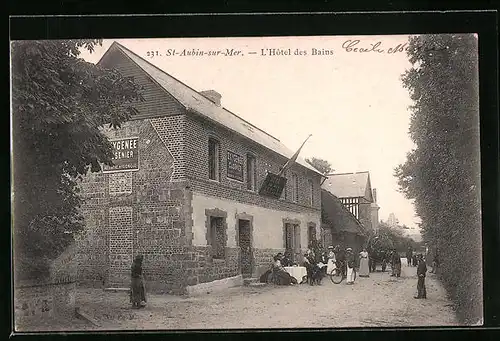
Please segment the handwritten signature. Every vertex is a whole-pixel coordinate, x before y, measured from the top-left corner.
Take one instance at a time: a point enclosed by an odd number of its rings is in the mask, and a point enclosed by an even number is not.
[[[362,46],[360,40],[347,40],[342,44],[342,48],[347,52],[364,53],[385,53],[392,54],[400,52],[406,52],[409,48],[407,43],[398,44],[387,49],[383,48],[381,40],[375,43],[372,43],[368,45]]]
[[[359,40],[347,40],[342,44],[342,48],[347,52],[362,53],[381,53],[392,54],[404,52],[408,52],[410,50],[410,46],[407,42],[398,44],[394,46],[387,48],[384,47],[382,42],[379,41],[365,45]],[[444,46],[438,47],[440,46],[415,46],[412,48],[419,49],[423,49],[431,51],[445,50],[448,47]]]

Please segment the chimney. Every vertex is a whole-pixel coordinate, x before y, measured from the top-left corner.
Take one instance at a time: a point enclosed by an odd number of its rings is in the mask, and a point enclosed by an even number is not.
[[[203,91],[200,91],[200,95],[201,94],[215,104],[220,107],[221,105],[221,94],[220,94],[214,90],[207,90]]]
[[[377,203],[377,193],[375,188],[372,190],[373,194],[372,192],[373,198],[373,202],[376,203]]]

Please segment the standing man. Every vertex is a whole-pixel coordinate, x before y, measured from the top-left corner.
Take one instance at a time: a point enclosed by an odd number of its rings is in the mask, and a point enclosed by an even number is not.
[[[411,246],[409,247],[408,248],[408,249],[406,253],[407,262],[407,266],[411,266],[413,253]]]
[[[397,249],[393,249],[392,255],[391,258],[391,268],[392,272],[391,276],[400,277],[401,271],[401,260],[400,256],[396,250]]]
[[[426,295],[425,278],[427,270],[427,268],[424,260],[422,255],[420,254],[419,253],[418,258],[417,277],[418,275],[417,292],[418,292],[416,297],[413,298],[417,299],[426,299]]]
[[[341,269],[343,276],[346,276],[346,265],[345,263],[346,259],[346,255],[342,248],[338,245],[337,245],[334,250],[336,258],[337,263],[337,267],[338,267]]]

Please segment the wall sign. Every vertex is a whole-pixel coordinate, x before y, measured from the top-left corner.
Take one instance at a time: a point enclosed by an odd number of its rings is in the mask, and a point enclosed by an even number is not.
[[[244,161],[242,156],[238,154],[228,151],[227,154],[227,177],[236,180],[243,182],[244,178],[243,171],[244,167]]]
[[[259,191],[259,194],[263,196],[270,197],[276,199],[280,198],[287,181],[287,179],[278,175],[272,173],[268,173],[265,178]]]
[[[111,167],[103,164],[103,172],[106,173],[114,172],[135,171],[139,170],[138,155],[138,137],[133,137],[131,138],[126,138],[110,140],[113,150],[113,155],[112,160],[115,165]]]

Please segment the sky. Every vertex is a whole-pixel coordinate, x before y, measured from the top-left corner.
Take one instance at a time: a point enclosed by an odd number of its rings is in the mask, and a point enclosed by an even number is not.
[[[414,146],[408,135],[411,102],[408,91],[402,87],[401,76],[411,66],[405,52],[396,47],[407,42],[408,36],[311,36],[305,37],[199,38],[165,39],[116,39],[121,44],[166,72],[198,91],[213,89],[222,95],[222,106],[277,138],[292,150],[296,150],[308,135],[313,134],[301,151],[301,157],[317,157],[329,161],[336,173],[369,171],[372,187],[377,189],[377,201],[380,207],[379,218],[386,221],[390,213],[394,213],[400,223],[411,227],[410,234],[417,234],[419,218],[415,214],[413,204],[398,191],[397,179],[393,175],[394,168],[405,161],[406,155]],[[91,54],[86,51],[80,56],[90,62],[97,62],[115,40],[107,40]],[[186,55],[183,51],[214,51],[216,55]],[[227,49],[241,52],[231,56],[226,53]],[[272,48],[286,53],[272,55]],[[373,47],[372,51],[360,52],[360,48],[369,49]],[[168,55],[174,48],[177,53]]]

